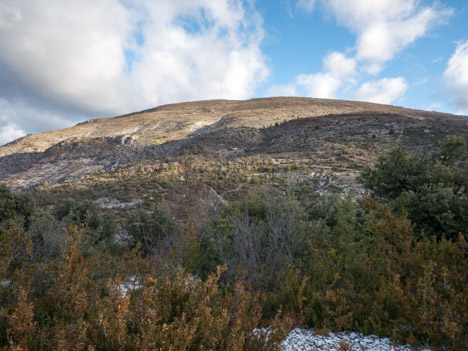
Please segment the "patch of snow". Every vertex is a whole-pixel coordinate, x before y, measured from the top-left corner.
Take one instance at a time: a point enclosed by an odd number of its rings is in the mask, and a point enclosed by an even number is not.
[[[142,285],[139,281],[136,276],[130,276],[126,278],[124,282],[122,282],[119,286],[120,290],[121,290],[124,297],[128,294],[129,291],[137,289],[142,287]]]
[[[330,333],[327,335],[316,335],[313,329],[301,329],[297,328],[290,332],[290,333],[282,344],[282,351],[340,351],[344,350],[361,351],[411,351],[415,350],[422,351],[431,351],[430,349],[422,347],[417,348],[406,345],[394,346],[389,338],[381,338],[374,335],[364,335],[359,333],[351,332]]]

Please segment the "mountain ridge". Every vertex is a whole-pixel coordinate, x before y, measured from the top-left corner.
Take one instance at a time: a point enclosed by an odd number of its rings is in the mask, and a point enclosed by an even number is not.
[[[70,137],[59,135],[80,127],[84,129],[94,124],[110,124],[120,119],[125,119],[129,122],[143,116],[148,117],[140,121],[157,119],[157,112],[186,111],[188,106],[196,109],[201,109],[201,116],[206,117],[210,113],[206,109],[217,108],[214,113],[229,113],[252,110],[284,109],[289,108],[290,114],[279,114],[275,119],[264,121],[268,123],[280,122],[279,117],[288,120],[298,118],[321,116],[351,112],[361,112],[370,111],[382,113],[393,113],[416,117],[458,117],[457,115],[406,108],[389,105],[342,100],[323,99],[292,97],[277,97],[273,98],[258,98],[247,100],[211,100],[195,101],[162,105],[156,107],[113,117],[96,118],[79,123],[72,127],[27,135],[0,147],[0,157],[15,153],[19,150],[38,151],[44,151],[44,148],[39,147],[35,150],[29,150],[30,146],[23,144],[31,141],[36,142],[35,138],[41,136],[51,137],[59,133],[58,138],[52,138],[47,145],[49,147],[60,141]],[[117,135],[132,134],[131,129],[122,129],[110,134]],[[94,132],[95,137],[111,136]],[[290,116],[295,112],[303,112],[297,116]],[[309,107],[304,111],[297,111],[304,107]],[[228,111],[226,107],[232,107]],[[317,112],[312,108],[318,108]]]
[[[437,142],[446,134],[468,135],[468,117],[392,106],[360,102],[290,97],[278,97],[246,100],[210,100],[171,104],[116,117],[95,119],[64,129],[28,135],[0,148],[0,180],[8,183],[15,190],[27,190],[44,184],[57,185],[87,177],[97,172],[115,172],[121,167],[138,163],[159,164],[166,162],[166,158],[178,158],[190,155],[196,155],[215,159],[276,158],[307,164],[309,168],[334,167],[339,170],[349,169],[354,178],[365,165],[373,162],[379,153],[398,145],[406,147],[416,152],[427,152],[437,146]]]

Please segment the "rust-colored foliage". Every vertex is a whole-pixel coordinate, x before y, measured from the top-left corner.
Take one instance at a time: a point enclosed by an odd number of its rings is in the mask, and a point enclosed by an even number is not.
[[[468,346],[468,261],[466,257],[468,250],[468,245],[463,236],[459,236],[458,242],[430,239],[416,240],[410,221],[406,218],[393,215],[388,207],[366,198],[360,204],[370,212],[369,235],[372,239],[366,247],[367,252],[357,252],[348,248],[337,240],[333,240],[319,252],[312,250],[310,269],[310,281],[302,292],[307,300],[304,309],[307,321],[320,328],[346,330],[352,329],[367,333],[374,333],[391,337],[401,342],[420,343],[427,343],[433,347],[446,347],[458,349]],[[347,234],[336,232],[337,237]]]
[[[255,291],[243,281],[236,281],[222,268],[211,274],[207,269],[204,281],[193,273],[200,270],[206,244],[194,221],[189,220],[178,241],[163,256],[144,254],[138,243],[133,250],[123,250],[117,254],[89,247],[83,239],[87,229],[72,227],[62,235],[61,245],[50,255],[42,258],[30,236],[17,221],[0,233],[0,350],[233,350],[278,350],[280,343],[293,325],[303,321],[320,333],[341,330],[352,330],[392,337],[394,341],[428,345],[433,349],[465,349],[468,344],[468,245],[462,234],[457,241],[442,238],[432,239],[414,235],[412,224],[405,216],[395,216],[389,208],[371,199],[363,199],[358,206],[350,202],[337,206],[333,227],[328,231],[303,223],[300,256],[285,256],[284,280],[269,289],[261,286]],[[341,349],[350,349],[353,345],[341,344]]]
[[[273,321],[269,333],[256,331],[260,324],[262,313],[261,296],[245,289],[241,283],[227,290],[221,287],[218,282],[225,268],[220,268],[204,282],[195,277],[180,271],[174,278],[156,279],[157,269],[153,267],[152,273],[144,266],[145,271],[140,277],[142,285],[132,291],[124,292],[119,278],[103,281],[92,280],[90,261],[81,255],[77,238],[80,232],[73,228],[66,236],[62,258],[48,268],[53,282],[37,299],[38,292],[32,284],[26,287],[16,286],[16,281],[9,287],[17,291],[15,300],[10,307],[2,310],[1,317],[7,321],[7,327],[0,332],[5,333],[3,348],[18,350],[200,350],[277,350],[281,341],[290,330],[292,323],[291,318],[284,318],[279,314]],[[16,269],[23,274],[35,274],[36,265]],[[141,265],[141,257],[135,255],[133,260],[128,262],[129,266]],[[196,232],[192,225],[188,231]]]

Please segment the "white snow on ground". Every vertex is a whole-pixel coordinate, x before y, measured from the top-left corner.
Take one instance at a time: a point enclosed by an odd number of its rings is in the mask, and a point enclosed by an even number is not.
[[[142,286],[141,282],[139,281],[137,277],[132,275],[125,278],[123,282],[121,283],[119,287],[124,297],[127,295],[129,290],[133,290],[141,288]]]
[[[282,346],[282,351],[367,351],[411,351],[415,350],[422,351],[432,351],[427,348],[413,348],[408,345],[394,347],[390,339],[386,338],[380,338],[374,335],[366,335],[352,332],[330,333],[327,335],[315,335],[313,329],[301,329],[297,328],[290,332]]]

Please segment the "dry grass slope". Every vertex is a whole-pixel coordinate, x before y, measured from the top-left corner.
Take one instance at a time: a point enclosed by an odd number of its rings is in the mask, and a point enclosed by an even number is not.
[[[30,189],[46,183],[53,185],[81,179],[100,172],[115,172],[119,169],[143,162],[155,166],[167,162],[167,158],[178,158],[189,155],[223,160],[228,159],[237,164],[242,164],[244,158],[266,159],[278,167],[268,172],[284,176],[283,169],[290,170],[292,164],[295,172],[287,172],[288,181],[306,181],[315,178],[316,184],[338,184],[342,189],[351,184],[362,167],[375,160],[378,154],[396,145],[402,145],[416,152],[428,152],[434,148],[439,140],[448,134],[468,135],[468,117],[361,102],[286,97],[236,101],[220,100],[192,102],[168,105],[119,117],[96,119],[65,129],[26,136],[0,148],[0,180],[6,181],[13,189]],[[256,170],[242,176],[249,181],[265,177],[265,171],[259,173],[257,167],[252,167]]]

